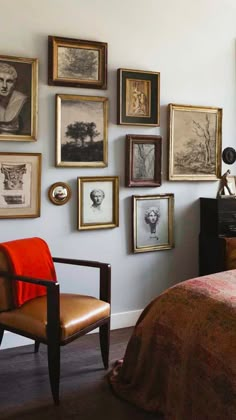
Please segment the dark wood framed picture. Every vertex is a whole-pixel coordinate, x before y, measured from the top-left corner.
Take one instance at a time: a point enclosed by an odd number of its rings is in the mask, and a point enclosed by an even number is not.
[[[161,186],[162,178],[162,137],[153,135],[126,135],[126,150],[125,154],[126,170],[126,174],[125,178],[127,187],[157,187]]]
[[[67,203],[70,199],[72,194],[70,186],[66,183],[62,182],[55,182],[57,183],[52,184],[48,191],[48,196],[51,202],[56,205],[63,205]]]
[[[156,251],[170,249],[174,247],[174,194],[161,194],[159,195],[132,196],[132,212],[133,222],[132,249],[134,253],[139,253],[143,252]]]
[[[35,218],[40,216],[41,180],[41,153],[8,153],[0,152],[0,218]]]
[[[222,109],[214,107],[198,106],[187,105],[169,104],[169,175],[168,173],[169,180],[178,181],[210,181],[217,180],[221,175],[222,119]]]
[[[35,141],[37,137],[37,124],[38,102],[38,60],[35,58],[27,58],[8,56],[0,56],[0,140],[7,141]]]
[[[126,125],[160,126],[160,72],[156,72],[124,69],[117,69],[117,124]]]
[[[105,97],[86,96],[58,94],[56,97],[56,166],[71,167],[106,167],[108,159],[107,133],[108,121],[108,99]]]
[[[51,85],[98,89],[107,89],[107,43],[69,38],[54,36],[48,36],[48,84]]]
[[[119,226],[119,176],[105,176],[103,177],[82,177],[78,178],[78,230],[88,230],[99,229],[114,228]]]

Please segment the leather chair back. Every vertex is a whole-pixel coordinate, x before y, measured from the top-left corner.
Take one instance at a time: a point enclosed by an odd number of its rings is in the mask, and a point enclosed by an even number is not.
[[[14,307],[13,295],[12,288],[12,282],[5,278],[0,276],[0,312],[1,312],[13,309]],[[8,262],[4,254],[0,251],[0,270],[6,271],[10,271],[9,263]]]

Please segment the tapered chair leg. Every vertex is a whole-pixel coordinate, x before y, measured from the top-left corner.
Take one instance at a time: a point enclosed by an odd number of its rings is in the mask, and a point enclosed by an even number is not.
[[[1,345],[4,333],[4,328],[0,327],[0,345]]]
[[[48,346],[48,364],[50,383],[54,402],[57,406],[59,403],[59,393],[60,371],[60,347],[59,343],[55,343],[49,342],[47,348]]]
[[[34,348],[34,353],[38,353],[39,348],[40,344],[40,342],[39,341],[35,341]]]
[[[103,363],[106,370],[107,369],[109,365],[109,355],[110,335],[110,320],[106,323],[99,327],[99,331],[100,345]]]

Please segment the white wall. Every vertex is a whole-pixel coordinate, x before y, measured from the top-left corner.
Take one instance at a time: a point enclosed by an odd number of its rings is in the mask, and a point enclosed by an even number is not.
[[[197,275],[198,269],[199,196],[215,197],[218,182],[170,182],[166,181],[167,157],[167,103],[174,103],[223,107],[223,148],[227,146],[235,147],[236,129],[235,37],[236,5],[235,0],[178,0],[119,0],[39,0],[12,0],[1,2],[1,25],[0,54],[27,57],[37,57],[39,61],[39,120],[38,141],[34,143],[0,142],[0,152],[41,152],[43,156],[41,217],[36,219],[0,220],[1,241],[30,236],[41,236],[47,241],[54,256],[93,259],[110,262],[112,266],[112,314],[140,310],[154,297],[164,289],[178,281]],[[55,146],[54,103],[55,93],[64,93],[108,96],[110,105],[109,120],[109,165],[104,169],[56,168],[54,164]],[[108,91],[97,90],[47,86],[47,35],[53,35],[108,42]],[[175,249],[134,255],[130,252],[131,232],[131,194],[154,194],[158,193],[175,193]],[[126,68],[161,72],[161,128],[152,128],[116,125],[116,68]],[[77,201],[76,186],[78,176],[120,175],[120,228],[79,232],[76,228]],[[163,185],[159,188],[147,188],[137,189],[124,187],[124,152],[125,134],[161,134],[163,138]],[[72,199],[64,206],[55,206],[46,198],[49,185],[58,181],[69,182],[73,193]],[[61,282],[63,290],[78,290],[78,282],[71,282],[68,275]],[[82,284],[82,290],[91,293],[95,290],[95,277],[90,272],[92,286],[85,280]],[[8,345],[6,336],[4,344]]]

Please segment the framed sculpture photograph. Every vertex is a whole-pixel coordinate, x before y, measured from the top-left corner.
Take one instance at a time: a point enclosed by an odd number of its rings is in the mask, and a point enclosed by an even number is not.
[[[97,229],[114,228],[119,226],[119,180],[118,176],[106,176],[102,177],[78,177],[78,230],[88,230]]]
[[[41,180],[41,153],[8,153],[0,152],[0,218],[35,218],[40,216]]]
[[[161,194],[159,195],[150,195],[140,196],[132,195],[132,212],[133,222],[132,249],[134,253],[164,250],[174,248],[174,194]]]
[[[169,180],[178,181],[208,181],[217,180],[221,175],[221,154],[222,132],[222,109],[211,107],[185,105],[169,104]]]
[[[37,138],[37,124],[38,102],[38,60],[35,58],[26,58],[1,55],[0,58],[0,140],[7,141],[35,141]]]
[[[62,94],[56,94],[56,166],[71,167],[106,167],[108,160],[107,134],[108,120],[108,99],[105,97],[72,95]]]
[[[72,194],[70,186],[66,183],[62,182],[55,182],[57,183],[52,184],[48,191],[48,196],[51,202],[56,205],[63,205],[67,203],[70,199]]]
[[[117,69],[117,124],[126,125],[160,126],[160,72],[156,72],[124,69]]]
[[[153,135],[126,135],[126,149],[125,154],[126,172],[126,176],[125,178],[127,187],[157,187],[161,186],[162,170],[162,137]]]
[[[107,89],[107,43],[94,41],[83,40],[53,36],[48,36],[48,84],[51,85],[98,89]]]

